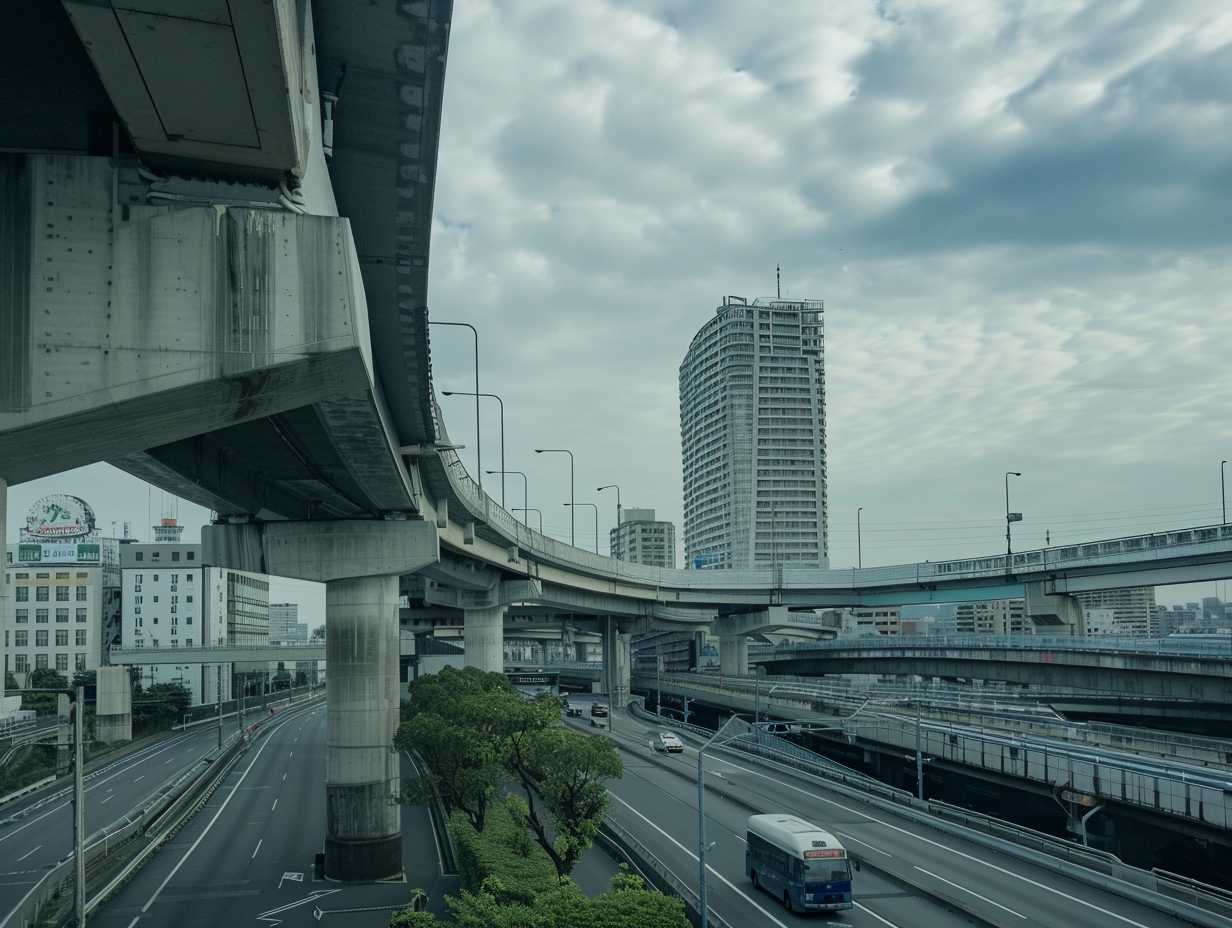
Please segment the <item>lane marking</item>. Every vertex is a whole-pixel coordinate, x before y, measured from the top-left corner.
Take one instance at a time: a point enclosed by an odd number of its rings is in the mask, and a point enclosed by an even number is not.
[[[724,759],[714,758],[737,769],[756,776],[771,780],[777,784],[828,803],[846,811],[882,825],[909,837],[926,843],[1052,893],[1138,928],[1151,928],[1149,926],[1057,889],[1009,870],[990,863],[979,858],[925,837],[838,802],[733,763]]]
[[[239,787],[255,765],[264,749],[271,742],[268,736],[263,742],[249,766],[242,775],[236,785],[226,797],[216,813],[199,836],[181,858],[143,907],[141,913],[145,913],[213,827],[229,803],[237,793]],[[271,736],[287,722],[283,722],[279,727],[271,731]],[[131,922],[129,928],[135,925],[140,915]]]
[[[134,783],[138,782],[145,777],[145,774],[142,774],[142,775],[138,777],[133,781]]]
[[[712,873],[731,889],[757,909],[767,918],[781,928],[788,928],[785,924],[772,915],[755,900],[742,891],[716,870],[708,862],[707,870]],[[635,808],[614,794],[610,794],[615,799],[661,834],[694,860],[698,860],[697,854],[688,850],[674,838]]]
[[[291,757],[293,757],[293,751],[291,751],[289,755]]]
[[[99,804],[104,804],[114,798],[115,798],[115,794],[113,794],[102,800]]]
[[[275,810],[277,805],[278,799],[276,798],[271,809],[271,811]]]
[[[848,840],[862,845],[878,853],[888,857],[892,857],[895,856],[868,843],[869,842],[862,841],[844,833],[835,831],[836,834]]]
[[[256,847],[250,859],[254,859],[259,851],[260,847],[262,843],[263,839],[259,839]]]
[[[859,902],[853,899],[853,906],[876,918],[879,921],[893,928],[900,928],[896,924],[891,922],[882,916],[863,905]]]
[[[286,779],[287,774],[285,773],[284,773],[282,779],[284,782]]]
[[[1011,909],[956,883],[951,881],[921,867],[915,864],[915,869],[919,870],[933,878],[965,892],[1021,918],[1026,918],[1026,916]]]
[[[19,862],[25,859],[30,856],[42,847],[43,845],[40,844],[26,854],[16,860]]]

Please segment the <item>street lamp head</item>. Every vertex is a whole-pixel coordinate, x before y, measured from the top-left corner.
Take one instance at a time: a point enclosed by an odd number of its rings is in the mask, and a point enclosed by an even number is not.
[[[1007,475],[1021,476],[1023,474],[1020,472],[1007,472]]]
[[[452,396],[454,392],[450,391],[442,391],[442,395],[445,396]]]
[[[535,449],[535,453],[544,453],[544,450],[547,450],[545,449]]]

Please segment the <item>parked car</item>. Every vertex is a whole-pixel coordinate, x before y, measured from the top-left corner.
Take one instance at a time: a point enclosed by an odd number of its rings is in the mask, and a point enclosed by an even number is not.
[[[591,707],[591,717],[607,717],[609,713],[608,710],[608,706],[604,703],[593,703]]]
[[[654,751],[665,753],[679,753],[683,752],[683,744],[679,738],[673,733],[665,731],[658,732],[651,740],[650,745]]]
[[[581,718],[583,715],[582,709],[575,707],[568,707],[566,710],[566,716],[570,718]]]

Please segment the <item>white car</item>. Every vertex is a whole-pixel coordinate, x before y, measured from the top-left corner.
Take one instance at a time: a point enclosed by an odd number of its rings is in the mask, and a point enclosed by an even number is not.
[[[670,732],[665,731],[661,731],[651,739],[650,744],[653,750],[665,753],[679,753],[683,752],[683,744],[677,736]]]

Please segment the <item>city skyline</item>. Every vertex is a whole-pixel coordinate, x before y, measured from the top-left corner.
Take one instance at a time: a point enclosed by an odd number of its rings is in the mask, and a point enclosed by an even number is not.
[[[682,526],[676,367],[693,334],[725,293],[773,293],[775,263],[782,263],[784,294],[827,299],[830,544],[833,567],[856,564],[856,510],[861,507],[864,566],[998,552],[1004,532],[1002,473],[1021,470],[1011,487],[1016,548],[1221,520],[1220,460],[1231,457],[1226,412],[1229,378],[1218,352],[1227,314],[1226,133],[1213,87],[1228,79],[1229,22],[1190,2],[1159,9],[1091,7],[1017,11],[944,2],[920,6],[779,4],[767,15],[732,4],[567,4],[459,4],[451,37],[429,292],[433,320],[471,321],[480,330],[481,390],[501,395],[506,408],[507,468],[528,473],[528,504],[543,511],[548,534],[567,538],[568,472],[533,447],[568,447],[576,453],[578,499],[599,504],[601,538],[615,521],[614,501],[590,488],[617,483],[627,505],[649,507]],[[460,332],[433,330],[434,383],[438,391],[473,389],[472,347]],[[443,397],[445,420],[469,470],[499,500],[499,477],[476,473],[473,403]],[[73,487],[56,477],[42,483],[89,498],[106,527],[105,501],[85,487],[114,485],[101,466]],[[483,470],[499,467],[498,417],[484,406]],[[128,513],[144,511],[145,491],[126,489]],[[491,60],[509,61],[517,81],[492,71]],[[589,520],[578,519],[578,546],[589,547]],[[509,506],[522,505],[516,476],[509,483]],[[12,488],[10,519],[25,512]]]

